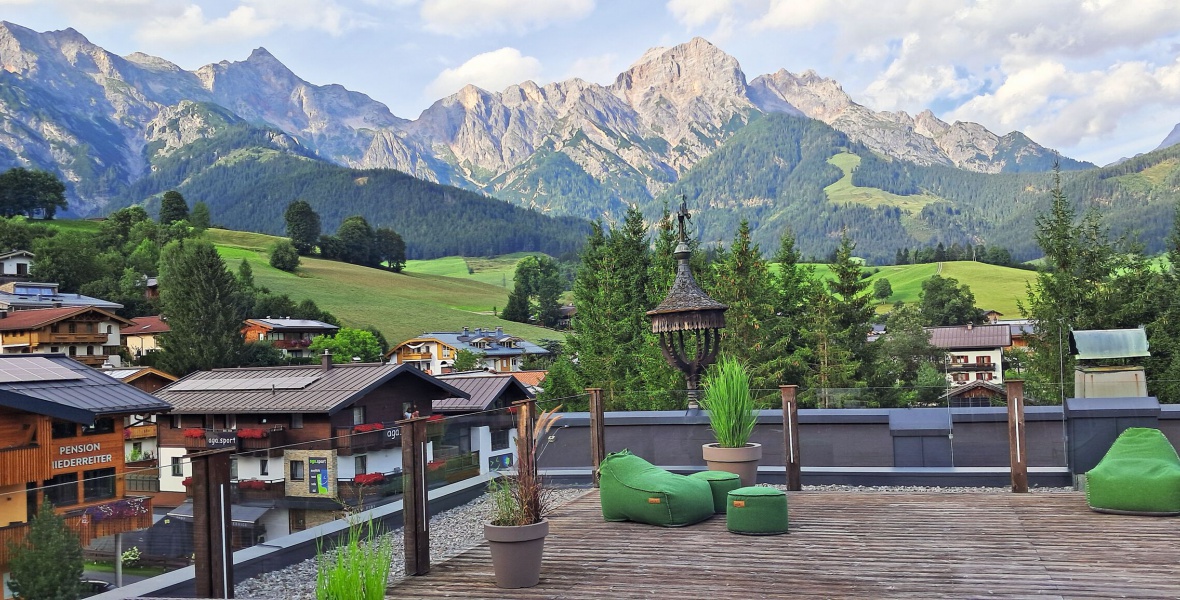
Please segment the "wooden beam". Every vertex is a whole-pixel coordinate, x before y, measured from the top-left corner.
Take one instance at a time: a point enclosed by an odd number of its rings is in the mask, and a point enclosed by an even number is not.
[[[797,400],[796,395],[798,386],[792,385],[784,385],[779,387],[782,397],[782,404],[784,431],[784,462],[786,470],[787,487],[788,491],[798,491],[802,489],[801,482],[801,463]]]
[[[426,451],[425,446],[427,439],[426,429],[427,417],[416,417],[396,422],[401,426],[404,489],[403,500],[405,574],[418,576],[428,574],[430,570],[429,509],[428,492],[426,481]]]
[[[1009,438],[1010,446],[1010,463],[1012,487],[1012,491],[1016,493],[1024,493],[1029,492],[1027,468],[1027,448],[1025,432],[1023,381],[1019,380],[1010,380],[1005,383],[1007,397]]]
[[[588,388],[589,400],[590,431],[591,437],[592,481],[594,487],[599,487],[599,467],[605,456],[604,408],[601,388]]]

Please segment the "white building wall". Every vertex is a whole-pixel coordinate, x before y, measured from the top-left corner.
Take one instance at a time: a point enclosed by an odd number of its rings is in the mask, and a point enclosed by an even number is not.
[[[185,492],[187,488],[182,485],[183,479],[192,475],[191,462],[182,458],[187,452],[185,448],[169,447],[161,447],[159,451],[160,477],[160,491]],[[173,476],[171,466],[173,457],[180,457],[182,464],[182,476]]]
[[[977,373],[990,373],[992,377],[989,382],[996,385],[1003,385],[1002,356],[1002,348],[992,349],[952,350],[947,351],[947,362],[952,364],[954,356],[966,356],[968,364],[974,365],[978,363],[980,357],[986,357],[993,367],[989,370],[972,370],[958,371],[948,370],[947,379],[953,387],[963,385],[979,380]],[[956,381],[953,376],[957,373],[967,374],[968,378],[964,381]]]

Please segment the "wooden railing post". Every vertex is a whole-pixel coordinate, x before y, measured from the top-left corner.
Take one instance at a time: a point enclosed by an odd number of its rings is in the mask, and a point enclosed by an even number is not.
[[[512,406],[516,408],[517,428],[517,468],[518,474],[523,468],[531,471],[530,476],[535,477],[537,473],[537,466],[534,459],[535,455],[535,440],[534,436],[535,418],[535,400],[529,399],[513,402]]]
[[[782,400],[782,404],[784,431],[784,458],[787,488],[790,491],[798,491],[802,489],[801,482],[801,469],[800,446],[798,422],[798,410],[796,396],[798,385],[782,385],[780,389]]]
[[[1010,463],[1012,491],[1018,493],[1028,492],[1027,451],[1025,429],[1023,381],[1017,380],[1006,381],[1006,388],[1008,412],[1008,423],[1010,447]]]
[[[589,394],[590,440],[592,467],[592,482],[594,487],[599,487],[599,467],[605,456],[604,408],[601,388],[589,388],[585,391]]]
[[[194,533],[195,590],[198,597],[207,598],[234,598],[234,585],[231,540],[230,457],[235,450],[227,448],[188,455],[192,463],[192,474]]]
[[[405,571],[407,575],[427,575],[430,570],[429,510],[428,493],[426,481],[426,448],[427,436],[426,429],[427,417],[415,417],[396,422],[401,428],[403,467],[403,508]]]

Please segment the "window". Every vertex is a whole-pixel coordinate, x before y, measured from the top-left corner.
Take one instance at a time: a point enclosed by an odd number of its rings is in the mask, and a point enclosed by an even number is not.
[[[967,364],[969,361],[969,357],[966,355],[952,355],[952,364]]]
[[[68,333],[73,334],[77,332],[77,327],[76,323],[69,323],[68,326]]]
[[[976,363],[979,365],[992,365],[991,356],[981,355],[976,357]]]
[[[84,500],[88,502],[93,501],[111,498],[115,496],[115,468],[102,469],[83,471]]]
[[[113,334],[113,326],[111,325],[107,325],[106,328],[106,332],[108,335]]]
[[[94,333],[95,331],[95,324],[91,322],[90,323],[86,323],[86,332],[89,333]]]
[[[365,423],[365,406],[354,406],[352,409],[352,425],[358,425]]]
[[[509,448],[509,436],[510,430],[506,429],[499,430],[495,430],[491,431],[491,450],[503,450]]]
[[[259,464],[259,472],[260,476],[268,476],[269,474],[268,463],[268,459],[260,459]]]
[[[60,347],[56,346],[51,346],[50,350],[52,354],[53,353],[57,353],[60,352]]]
[[[965,382],[969,380],[969,374],[965,373],[956,373],[952,375],[955,382]]]
[[[237,429],[237,423],[236,414],[226,414],[225,417],[225,425],[226,429]]]
[[[46,499],[58,507],[72,505],[78,503],[78,492],[77,487],[78,477],[78,473],[68,473],[58,475],[44,482],[46,488],[44,494]]]
[[[183,465],[181,457],[171,457],[171,476],[176,477],[183,477]]]
[[[236,457],[230,457],[230,479],[238,479],[238,461]]]
[[[304,427],[303,420],[303,413],[291,413],[291,429],[300,429]]]
[[[115,429],[115,424],[113,418],[107,417],[103,417],[95,420],[93,424],[84,428],[83,435],[96,435],[114,433]]]
[[[71,438],[77,436],[77,424],[55,420],[52,424],[52,438],[56,439],[65,438]]]
[[[359,455],[354,457],[354,473],[358,475],[367,473],[367,455]]]
[[[304,479],[304,462],[302,461],[292,460],[294,461],[290,461],[290,479],[293,480],[300,481]]]
[[[72,357],[77,355],[77,348],[74,346],[69,346],[68,349],[68,355]]]
[[[976,380],[987,381],[991,381],[993,378],[993,374],[989,372],[985,372],[981,373],[976,373]]]
[[[92,356],[94,353],[94,346],[88,344],[86,354],[88,356]]]
[[[50,325],[50,332],[53,333],[59,333],[59,324],[55,323]]]
[[[171,415],[170,420],[170,428],[177,429],[182,428],[182,419],[181,415]]]

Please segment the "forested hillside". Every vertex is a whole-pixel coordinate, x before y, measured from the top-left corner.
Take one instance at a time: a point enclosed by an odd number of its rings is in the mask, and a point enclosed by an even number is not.
[[[207,202],[215,225],[279,235],[284,233],[283,209],[293,200],[305,199],[319,215],[325,232],[333,232],[347,216],[360,214],[376,227],[393,228],[407,241],[407,258],[418,259],[452,255],[485,256],[532,250],[558,256],[578,249],[589,231],[588,222],[574,218],[554,218],[465,190],[423,181],[396,171],[382,169],[354,170],[317,160],[282,133],[237,125],[211,138],[202,139],[156,161],[152,174],[133,185],[111,207],[147,202],[149,207],[158,206],[158,194],[174,188],[192,202]]]

